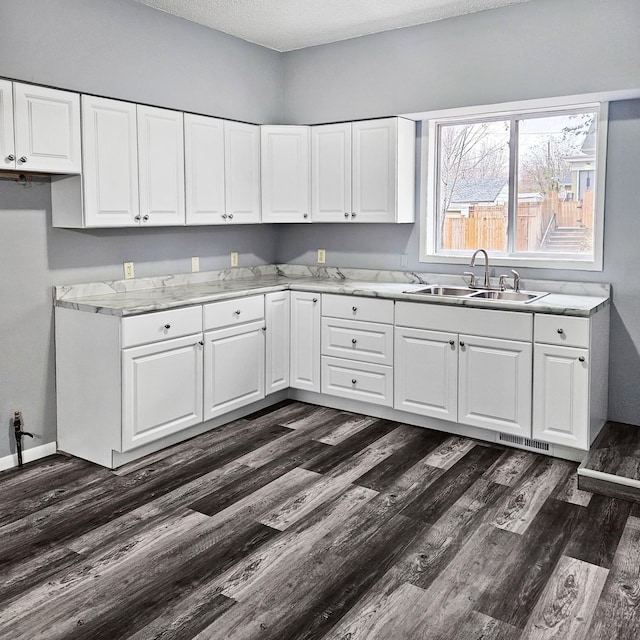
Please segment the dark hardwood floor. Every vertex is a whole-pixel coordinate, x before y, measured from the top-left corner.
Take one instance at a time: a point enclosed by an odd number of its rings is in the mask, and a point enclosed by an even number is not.
[[[0,475],[0,639],[173,640],[186,639],[465,640],[636,640],[640,637],[640,505],[579,491],[574,463],[378,419],[294,402],[262,411],[114,471],[60,454]]]

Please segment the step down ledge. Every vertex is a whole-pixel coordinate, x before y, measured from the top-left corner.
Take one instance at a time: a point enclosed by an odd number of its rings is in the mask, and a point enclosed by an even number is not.
[[[584,490],[608,496],[640,503],[640,480],[635,479],[586,468],[580,465],[577,472],[578,478],[578,488]]]

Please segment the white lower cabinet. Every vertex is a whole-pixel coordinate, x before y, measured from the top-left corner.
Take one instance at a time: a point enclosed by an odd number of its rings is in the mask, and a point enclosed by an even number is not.
[[[282,291],[265,294],[265,338],[266,342],[265,349],[265,395],[288,388],[290,384],[290,291]]]
[[[264,384],[265,377],[264,362],[264,320],[206,332],[204,338],[204,419],[208,420],[261,399],[265,397]]]
[[[122,350],[122,451],[126,451],[154,441],[199,423],[203,420],[202,397],[203,379],[202,375],[203,367],[201,335],[197,334]]]
[[[321,311],[320,294],[295,291],[291,291],[290,358],[290,386],[299,389],[320,393]]]

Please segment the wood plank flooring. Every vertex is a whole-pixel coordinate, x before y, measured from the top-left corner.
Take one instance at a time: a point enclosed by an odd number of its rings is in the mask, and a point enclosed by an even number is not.
[[[287,401],[113,471],[59,454],[0,475],[0,639],[175,640],[256,639],[265,640],[638,640],[640,636],[640,507],[626,501],[579,490],[574,463],[342,411]]]

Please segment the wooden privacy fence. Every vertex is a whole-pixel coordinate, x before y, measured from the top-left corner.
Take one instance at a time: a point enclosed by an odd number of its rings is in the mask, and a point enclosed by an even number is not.
[[[517,217],[516,251],[531,252],[539,250],[547,228],[555,212],[557,227],[593,227],[593,190],[586,190],[582,201],[559,201],[556,191],[548,192],[542,202],[519,203]],[[469,217],[446,217],[444,227],[443,248],[450,250],[467,250],[481,247],[488,250],[507,251],[507,204],[494,206],[471,206],[469,212]]]

